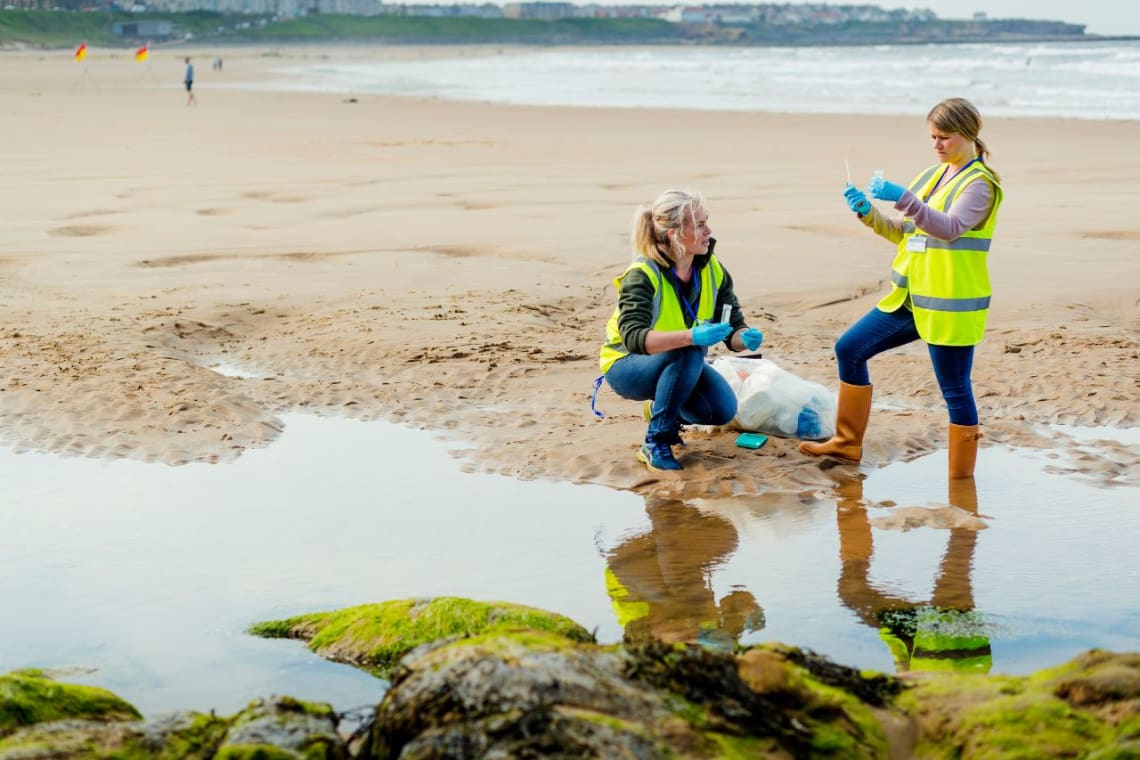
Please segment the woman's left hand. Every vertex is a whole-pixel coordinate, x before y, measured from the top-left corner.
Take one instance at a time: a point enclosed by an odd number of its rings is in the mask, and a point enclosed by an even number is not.
[[[876,176],[871,179],[868,185],[868,191],[873,198],[893,202],[897,202],[902,196],[906,189],[901,185],[888,181],[881,177]]]
[[[747,350],[752,351],[758,349],[762,342],[763,338],[763,334],[759,329],[753,328],[749,328],[741,333],[742,344]]]

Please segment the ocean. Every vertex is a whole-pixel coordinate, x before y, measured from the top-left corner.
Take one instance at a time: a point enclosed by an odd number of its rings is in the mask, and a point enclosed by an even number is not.
[[[985,115],[1119,120],[1140,119],[1140,41],[898,45],[850,47],[641,47],[513,49],[488,47],[454,57],[419,60],[335,62],[332,58],[310,65],[281,67],[280,80],[248,85],[260,88],[425,97],[498,103],[557,106],[667,108],[798,113],[861,114],[924,114],[931,104],[951,95],[970,98]]]

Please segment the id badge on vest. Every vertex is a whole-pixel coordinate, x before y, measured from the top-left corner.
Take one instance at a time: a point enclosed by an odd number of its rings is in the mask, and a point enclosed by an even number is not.
[[[927,246],[927,237],[920,235],[915,235],[908,238],[906,245],[906,251],[914,253],[925,253]]]

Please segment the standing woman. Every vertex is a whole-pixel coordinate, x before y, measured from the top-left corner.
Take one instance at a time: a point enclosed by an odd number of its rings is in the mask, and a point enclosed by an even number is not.
[[[618,304],[606,327],[606,341],[600,351],[600,367],[615,393],[630,400],[646,401],[647,433],[637,456],[650,470],[682,470],[670,447],[683,444],[679,432],[682,424],[724,425],[733,419],[737,409],[736,396],[726,381],[704,361],[709,347],[723,341],[730,350],[754,350],[762,344],[762,331],[746,326],[728,273],[713,254],[715,244],[708,222],[708,214],[701,196],[678,190],[667,190],[651,205],[635,212],[631,237],[634,259],[624,273],[613,281],[618,293]],[[730,307],[728,321],[719,321],[725,307]]]
[[[970,377],[975,347],[982,340],[990,302],[991,290],[986,262],[1003,194],[997,173],[985,162],[990,153],[978,135],[983,124],[977,109],[964,98],[950,98],[936,105],[927,116],[929,132],[939,163],[922,171],[910,184],[909,189],[875,176],[867,186],[873,198],[892,202],[903,218],[884,217],[857,187],[848,185],[844,193],[847,205],[867,227],[898,246],[891,273],[893,287],[889,294],[839,338],[835,347],[840,385],[835,437],[823,443],[802,443],[799,450],[810,455],[830,455],[849,462],[859,462],[871,405],[872,387],[866,364],[871,357],[921,338],[928,346],[934,372],[949,413],[949,478],[973,477],[980,431]]]

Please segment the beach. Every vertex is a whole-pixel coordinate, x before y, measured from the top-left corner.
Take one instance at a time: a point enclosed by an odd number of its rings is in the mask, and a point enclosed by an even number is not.
[[[210,70],[211,51],[155,50],[145,65],[123,52],[93,51],[85,66],[63,52],[4,52],[0,69],[8,231],[0,266],[4,311],[0,438],[15,450],[160,463],[229,462],[278,438],[287,412],[387,420],[447,434],[468,470],[690,498],[826,487],[834,482],[826,467],[797,453],[796,441],[772,438],[760,456],[734,448],[732,430],[691,431],[679,475],[650,473],[633,457],[645,430],[640,405],[601,389],[596,419],[589,407],[603,327],[616,302],[611,282],[629,262],[628,229],[633,210],[671,186],[698,190],[706,197],[719,257],[731,273],[748,321],[764,331],[763,355],[802,377],[836,387],[832,343],[887,290],[893,249],[852,219],[841,198],[845,159],[862,180],[873,168],[902,183],[933,161],[923,117],[511,106],[428,98],[226,89],[226,80],[259,78],[272,66],[353,55],[353,50],[224,50],[225,74]],[[1075,443],[1050,425],[1140,427],[1137,225],[1128,186],[1140,168],[1133,121],[987,117],[983,133],[1007,192],[989,262],[995,291],[987,336],[976,355],[973,378],[986,446],[1003,445],[1073,452]],[[871,361],[876,398],[862,468],[874,469],[946,448],[946,417],[924,346],[914,345]],[[1137,447],[1107,439],[1097,454],[1059,458],[1055,466],[1107,485],[1137,485],[1140,469]],[[187,108],[181,82],[183,55],[196,57],[198,106]],[[372,50],[367,56],[484,55],[481,50]]]

